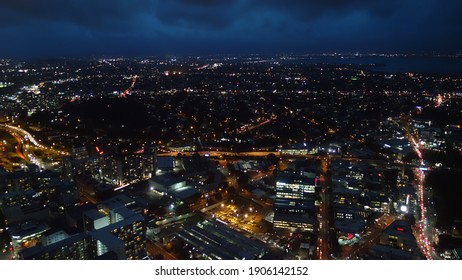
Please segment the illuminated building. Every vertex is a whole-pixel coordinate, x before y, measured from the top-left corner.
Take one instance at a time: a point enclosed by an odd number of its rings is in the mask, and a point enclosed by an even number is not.
[[[179,172],[180,170],[184,169],[182,161],[182,158],[174,157],[159,157],[157,158],[156,167],[156,176],[165,175],[163,174],[171,173],[175,174]]]
[[[92,232],[92,236],[96,240],[97,256],[98,257],[110,251],[114,252],[119,259],[141,259],[146,255],[145,248],[145,231],[144,218],[139,214],[126,207],[135,203],[126,196],[119,196],[110,200],[104,201],[98,205],[98,212],[106,217],[109,225],[103,227]]]
[[[315,219],[314,195],[317,182],[317,178],[312,174],[301,171],[285,171],[282,173],[277,175],[276,180],[276,197],[274,203],[274,214],[273,224],[275,228],[282,229],[306,231],[312,231]]]
[[[70,157],[63,158],[63,171],[66,177],[72,179],[79,174],[90,173],[93,178],[105,183],[121,186],[133,183],[150,178],[155,174],[156,155],[151,153],[137,153],[129,155],[102,155],[90,158],[75,159]]]
[[[347,245],[359,242],[359,238],[360,234],[364,229],[366,222],[364,218],[363,213],[359,213],[358,208],[354,206],[341,205],[337,205],[334,209],[334,226],[337,232],[338,241],[340,245]]]
[[[13,249],[16,254],[20,253],[24,248],[32,247],[39,243],[41,239],[43,234],[51,228],[47,224],[34,221],[29,221],[23,223],[17,224],[10,226],[8,231],[10,235],[13,245]]]
[[[99,229],[107,226],[110,224],[110,220],[108,216],[99,211],[95,210],[91,210],[89,211],[88,211],[83,214],[84,220],[84,228],[87,232]]]
[[[389,260],[398,259],[423,259],[423,255],[421,253],[416,240],[412,232],[412,230],[408,222],[401,220],[397,220],[388,227],[385,230],[381,235],[378,244],[373,245],[369,252],[369,259],[385,259]]]
[[[412,120],[412,124],[415,129],[425,129],[431,127],[432,123],[432,121],[428,119],[416,118],[415,116]]]
[[[113,197],[98,204],[97,206],[98,210],[104,214],[109,217],[110,223],[114,223],[121,220],[120,212],[125,212],[125,216],[129,216],[133,215],[133,211],[139,213],[141,209],[135,208],[136,204],[134,200],[127,196],[123,194]]]
[[[38,246],[23,250],[20,254],[20,258],[26,260],[79,260],[94,259],[95,257],[93,242],[90,236],[84,233],[79,233],[58,242],[45,246]]]
[[[417,197],[415,192],[415,188],[410,184],[407,184],[407,185],[400,187],[398,193],[397,199],[394,203],[394,207],[402,214],[413,214],[414,210],[417,205]]]
[[[44,246],[50,245],[61,241],[66,239],[69,238],[69,234],[63,230],[59,229],[57,230],[53,230],[53,229],[44,233],[41,238],[42,244]]]
[[[76,186],[60,179],[60,173],[51,171],[40,171],[33,170],[35,166],[31,165],[28,171],[22,171],[7,173],[4,177],[3,187],[5,191],[0,193],[0,208],[9,224],[21,223],[31,220],[46,222],[50,217],[50,209],[49,205],[56,205],[63,206],[72,205],[78,201],[79,195]]]
[[[160,176],[157,176],[149,180],[150,190],[160,195],[165,196],[169,196],[178,200],[183,201],[198,195],[199,191],[195,188],[186,184],[186,179],[181,177],[177,177],[170,174],[165,174]]]
[[[169,191],[174,189],[185,188],[186,186],[186,179],[168,174],[164,174],[166,175],[157,176],[149,180],[150,189],[157,192],[162,195],[169,192]]]
[[[291,215],[279,214],[275,214],[273,221],[273,226],[278,229],[294,230],[305,231],[313,231],[314,227],[315,219],[316,218],[305,215]]]
[[[71,150],[71,155],[76,159],[78,159],[87,158],[89,155],[87,148],[84,146],[73,146]]]
[[[146,256],[145,245],[145,233],[144,220],[141,215],[136,214],[132,216],[119,219],[121,220],[101,229],[93,232],[91,234],[96,243],[96,256],[98,257],[111,251],[115,253],[119,259],[141,259]]]
[[[372,211],[387,213],[391,213],[390,212],[391,201],[387,194],[383,192],[371,191],[366,195],[368,195],[369,201],[368,205],[365,205],[365,210]]]
[[[280,149],[281,155],[289,156],[292,155],[301,155],[314,154],[318,153],[318,147],[316,147],[311,144],[304,143],[302,144],[296,144],[289,146],[284,147]]]
[[[174,142],[176,143],[172,143],[167,147],[169,151],[174,152],[180,153],[183,152],[192,152],[196,150],[196,146],[194,144],[190,143],[186,143]]]
[[[114,213],[107,213],[103,210],[92,210],[84,212],[84,221],[85,231],[71,236],[61,235],[54,243],[40,245],[23,250],[20,254],[21,259],[32,259],[57,260],[70,259],[74,260],[79,259],[93,259],[106,258],[105,255],[111,254],[111,258],[120,259],[141,259],[146,256],[145,247],[145,233],[144,218],[140,215],[120,204],[119,206],[109,210]],[[28,240],[38,239],[44,231],[48,229],[48,227],[40,231],[34,231]],[[24,242],[26,237],[18,236],[18,240]]]

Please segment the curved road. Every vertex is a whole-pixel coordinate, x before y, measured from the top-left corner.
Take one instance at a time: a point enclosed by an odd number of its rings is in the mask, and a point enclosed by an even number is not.
[[[28,160],[28,159],[23,152],[22,146],[23,146],[21,138],[14,133],[13,132],[9,132],[16,140],[17,141],[17,145],[15,147],[16,154],[22,159],[24,160]]]
[[[18,143],[16,147],[16,152],[19,157],[36,165],[43,169],[46,169],[44,163],[39,158],[35,156],[33,152],[28,152],[27,149],[22,150],[23,144],[28,144],[40,149],[46,149],[46,147],[41,144],[28,132],[22,128],[6,124],[0,124],[0,129],[4,130],[10,134],[15,138]]]

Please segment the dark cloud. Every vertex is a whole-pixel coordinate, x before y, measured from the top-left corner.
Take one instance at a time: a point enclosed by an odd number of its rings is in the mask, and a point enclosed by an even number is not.
[[[318,17],[326,13],[331,14],[336,14],[354,11],[365,11],[374,15],[383,16],[389,16],[401,6],[399,4],[409,0],[394,0],[382,1],[360,0],[296,0],[289,1],[283,0],[257,0],[252,1],[256,6],[281,9],[290,12],[295,15],[308,15]],[[306,20],[310,20],[310,18],[305,18]]]
[[[122,0],[68,0],[64,1],[60,0],[45,0],[41,1],[19,0],[2,0],[0,3],[0,15],[14,15],[18,22],[23,24],[27,24],[31,22],[43,22],[70,23],[84,27],[103,28],[118,27],[125,24],[130,26],[132,21],[144,11],[146,5],[150,5],[151,0],[132,0],[128,1]],[[0,27],[12,26],[10,20],[0,19]]]
[[[191,5],[210,6],[221,6],[224,4],[228,4],[236,1],[232,0],[178,0],[176,1],[185,4]]]
[[[169,2],[167,6],[164,1],[152,1],[151,8],[152,15],[165,24],[190,28],[198,27],[219,28],[223,28],[228,26],[235,20],[238,15],[233,13],[238,12],[236,9],[238,5],[237,1],[229,0],[174,0]]]
[[[286,13],[288,17],[296,16],[308,21],[321,17],[327,13],[338,13],[354,9],[364,9],[382,13],[388,11],[387,7],[393,7],[382,3],[399,3],[399,0],[376,1],[352,0],[348,1],[330,0],[313,0],[309,1],[297,0],[286,1],[274,0],[255,0],[251,1],[239,0],[171,0],[167,1],[157,0],[74,0],[44,0],[40,1],[20,0],[1,0],[0,5],[2,17],[0,19],[0,26],[6,26],[20,22],[29,22],[33,20],[68,22],[79,25],[100,28],[104,28],[122,25],[130,26],[132,21],[141,15],[153,17],[167,24],[195,25],[213,27],[229,26],[242,17],[247,15],[256,16],[263,11],[270,11],[276,13]],[[8,15],[14,15],[17,21],[13,21]]]
[[[171,51],[187,53],[197,50],[215,52],[240,52],[265,50],[269,51],[376,50],[413,50],[460,51],[462,47],[462,18],[459,14],[462,9],[462,1],[454,0],[439,1],[435,0],[293,0],[96,0],[44,0],[40,1],[18,0],[0,0],[0,36],[9,43],[0,44],[0,53],[11,56],[40,55],[45,53],[60,54],[100,53],[109,52],[125,54],[148,53]],[[31,39],[38,42],[39,46],[30,45]]]

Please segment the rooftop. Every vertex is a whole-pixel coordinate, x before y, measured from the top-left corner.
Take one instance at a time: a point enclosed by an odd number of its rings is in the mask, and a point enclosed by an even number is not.
[[[213,220],[206,220],[195,225],[187,227],[177,234],[178,237],[182,239],[187,243],[195,247],[199,251],[213,259],[223,259],[227,260],[240,259],[257,259],[263,256],[266,250],[265,246],[262,242],[248,238],[236,231],[226,227],[223,223]]]
[[[165,175],[157,176],[156,176],[150,179],[150,184],[153,183],[154,183],[167,187],[183,182],[186,180],[180,177],[169,174],[163,174]]]

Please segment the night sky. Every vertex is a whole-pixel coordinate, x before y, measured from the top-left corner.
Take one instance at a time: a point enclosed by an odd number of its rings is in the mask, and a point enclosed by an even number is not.
[[[39,58],[43,57],[121,55],[130,56],[143,55],[183,55],[293,52],[298,53],[341,52],[419,52],[423,51],[462,52],[462,1],[458,0],[39,0],[0,0],[0,57],[25,58]]]

